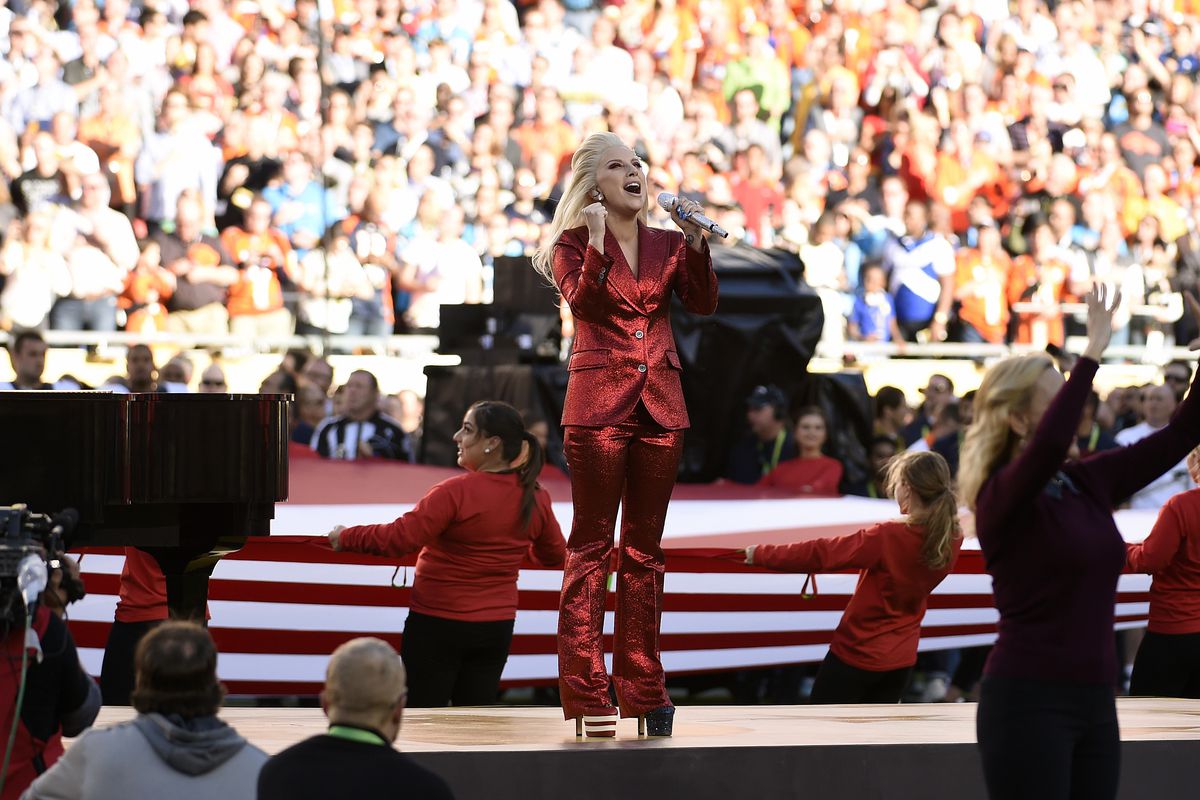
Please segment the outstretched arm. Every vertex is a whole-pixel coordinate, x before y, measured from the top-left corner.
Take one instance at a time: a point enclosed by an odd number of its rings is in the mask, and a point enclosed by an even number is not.
[[[418,551],[443,533],[455,519],[458,505],[452,491],[442,483],[432,488],[413,509],[391,523],[348,527],[337,526],[329,535],[331,544],[335,550],[342,550],[400,557]]]
[[[817,539],[785,545],[757,545],[747,549],[747,560],[754,565],[789,572],[815,572],[853,568],[865,569],[877,566],[882,556],[882,527],[877,525],[846,536]]]

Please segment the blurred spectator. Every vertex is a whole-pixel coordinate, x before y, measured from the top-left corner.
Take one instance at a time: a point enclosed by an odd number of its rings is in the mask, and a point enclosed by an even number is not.
[[[319,387],[307,382],[301,382],[295,390],[296,400],[296,417],[294,426],[291,433],[291,441],[307,445],[311,443],[315,430],[327,416],[327,398]]]
[[[734,445],[729,456],[725,477],[738,483],[747,484],[756,484],[783,461],[797,456],[799,452],[796,441],[788,423],[788,399],[776,385],[757,386],[747,400],[746,418],[750,429]]]
[[[1178,404],[1174,389],[1166,385],[1151,385],[1142,390],[1142,407],[1145,420],[1139,424],[1116,433],[1116,442],[1122,446],[1130,446],[1169,424]],[[1158,510],[1174,495],[1196,487],[1192,484],[1185,459],[1169,471],[1137,492],[1129,499],[1128,504],[1130,508]]]
[[[139,714],[129,723],[89,731],[71,746],[66,755],[32,784],[25,798],[95,798],[102,800],[136,797],[209,798],[254,798],[258,774],[267,757],[217,716],[225,692],[216,675],[217,650],[207,630],[193,622],[169,621],[153,629],[138,645],[136,656],[136,684],[131,701]]]
[[[916,342],[918,333],[928,330],[931,340],[939,341],[945,338],[954,291],[955,262],[953,249],[944,237],[929,230],[929,207],[927,203],[913,200],[905,207],[905,236],[893,238],[885,249],[883,257],[884,268],[891,275],[891,288],[895,301],[897,323],[906,340]]]
[[[443,780],[391,747],[398,735],[407,693],[405,669],[394,648],[378,638],[358,638],[340,645],[329,658],[321,704],[329,723],[328,731],[287,748],[267,761],[258,777],[257,796],[262,800],[302,800],[342,795],[360,797],[392,791],[396,786],[403,786],[407,795],[434,800],[442,800],[454,797]]]
[[[70,201],[66,194],[67,188],[67,180],[61,169],[61,164],[56,144],[52,135],[48,132],[39,132],[33,136],[32,149],[34,156],[34,165],[13,181],[11,191],[13,202],[20,213],[26,215],[48,203],[66,204]]]
[[[229,287],[241,278],[237,269],[231,265],[231,258],[219,240],[203,232],[202,207],[198,197],[190,192],[179,195],[173,233],[158,232],[154,235],[162,254],[162,262],[176,278],[176,285],[168,303],[169,315],[166,322],[168,329],[177,332],[228,334],[229,316],[225,305]]]
[[[307,155],[299,151],[293,151],[285,157],[283,167],[283,181],[278,187],[270,187],[263,192],[274,214],[273,225],[287,237],[300,256],[318,245],[325,230],[344,216],[336,206],[334,196],[314,178],[312,165]]]
[[[109,184],[99,171],[81,177],[81,198],[73,211],[62,214],[63,222],[56,226],[56,233],[66,239],[67,265],[71,278],[71,292],[57,301],[51,313],[51,327],[60,330],[114,331],[117,326],[118,297],[125,289],[127,276],[137,262],[139,252],[132,227],[125,216],[109,207]]]
[[[1077,443],[1080,459],[1091,455],[1120,446],[1112,435],[1099,420],[1099,413],[1101,406],[1100,396],[1093,389],[1086,400],[1077,433]]]
[[[292,374],[281,369],[279,369],[267,376],[261,383],[259,389],[259,393],[266,394],[295,394],[297,390],[297,383],[295,378]]]
[[[161,381],[165,384],[172,384],[181,387],[180,391],[186,391],[191,382],[194,368],[190,359],[185,355],[181,353],[174,356],[165,363],[159,373]]]
[[[176,275],[162,265],[161,256],[162,252],[158,242],[148,240],[141,244],[141,250],[133,268],[126,277],[124,289],[118,300],[118,307],[124,315],[126,330],[133,333],[162,331],[167,329],[167,315],[166,302],[174,292],[177,282]]]
[[[803,409],[798,413],[795,429],[795,439],[799,453],[797,457],[781,461],[757,483],[761,486],[781,489],[801,495],[824,496],[835,496],[839,494],[839,487],[843,473],[843,467],[840,461],[825,455],[824,450],[829,437],[827,418],[819,408],[811,406]]]
[[[899,450],[908,447],[902,434],[909,421],[909,410],[904,392],[893,386],[884,386],[879,389],[874,398],[874,421],[873,432],[876,437],[887,437],[895,443],[895,449]]]
[[[245,210],[243,227],[229,227],[221,234],[221,242],[238,269],[238,279],[228,290],[229,332],[234,335],[249,338],[290,336],[295,328],[291,313],[284,306],[283,287],[293,284],[295,256],[287,239],[280,231],[271,227],[271,205],[264,197],[256,197]]]
[[[887,465],[897,452],[896,441],[894,437],[883,435],[876,435],[871,441],[868,450],[868,462],[870,471],[867,477],[860,483],[851,485],[846,494],[876,499],[887,498],[885,478]]]
[[[915,442],[928,436],[936,424],[940,413],[945,406],[956,402],[952,382],[947,376],[935,373],[930,376],[926,386],[921,391],[925,398],[909,423],[902,429],[901,434],[905,448],[912,446]]]
[[[317,357],[308,359],[303,367],[301,376],[306,381],[318,387],[327,397],[333,382],[333,369],[329,362],[323,358]]]
[[[166,222],[175,222],[181,196],[187,190],[195,192],[197,226],[210,227],[215,213],[217,168],[220,153],[193,124],[187,96],[181,89],[172,89],[163,97],[158,131],[147,137],[135,165],[135,178],[141,200],[140,215],[149,222],[160,226]]]
[[[7,346],[8,354],[15,378],[11,381],[0,383],[0,390],[46,390],[55,388],[53,384],[43,381],[42,377],[44,372],[47,346],[41,335],[35,331],[23,331],[11,336]]]
[[[379,386],[374,375],[364,370],[355,370],[344,386],[344,413],[325,419],[313,434],[311,446],[322,457],[340,460],[353,460],[372,457],[412,462],[415,458],[410,440],[397,421],[382,414],[379,409]]]
[[[990,221],[978,228],[978,248],[960,250],[957,256],[957,267],[955,283],[955,296],[959,303],[956,341],[1002,344],[1006,340],[1009,321],[1008,291],[1012,261],[1002,248],[1000,233]]]
[[[862,282],[860,291],[856,293],[854,302],[847,324],[848,335],[851,340],[871,342],[903,342],[903,336],[897,323],[892,295],[888,294],[886,273],[880,264],[870,263],[862,270]]]
[[[47,208],[32,213],[23,221],[15,221],[10,224],[0,251],[0,273],[5,279],[0,295],[0,327],[43,329],[49,320],[50,311],[57,300],[68,295],[71,290],[71,275],[63,258],[53,244],[53,216]]]
[[[214,363],[208,366],[201,374],[198,389],[198,393],[226,393],[228,389],[224,372],[218,364]]]

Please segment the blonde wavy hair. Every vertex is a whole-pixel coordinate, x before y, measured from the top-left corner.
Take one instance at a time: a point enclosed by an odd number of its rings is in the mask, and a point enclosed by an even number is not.
[[[888,494],[894,497],[896,488],[902,483],[908,486],[910,491],[920,501],[921,511],[909,514],[908,524],[926,529],[921,553],[922,561],[932,569],[943,569],[952,559],[954,541],[961,536],[957,505],[950,468],[942,456],[931,451],[914,452],[907,451],[892,458],[888,463],[885,475],[885,486]]]
[[[988,370],[974,399],[974,419],[966,434],[962,445],[958,475],[959,492],[962,502],[974,513],[976,506],[976,499],[983,485],[995,470],[1007,463],[1019,438],[1010,425],[1010,416],[1028,411],[1035,385],[1045,372],[1056,367],[1050,356],[1041,353],[1004,359]]]
[[[575,152],[571,161],[572,175],[556,208],[547,238],[549,244],[536,252],[532,259],[534,269],[548,281],[554,285],[552,253],[564,231],[586,224],[581,212],[595,200],[593,193],[597,188],[596,176],[599,169],[601,156],[610,148],[627,146],[616,134],[606,131],[590,134]],[[649,196],[647,192],[639,218],[643,223],[648,219]]]

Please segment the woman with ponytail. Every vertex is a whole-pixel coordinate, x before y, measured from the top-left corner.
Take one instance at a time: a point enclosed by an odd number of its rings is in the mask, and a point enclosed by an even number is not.
[[[933,452],[908,452],[894,457],[886,469],[885,490],[897,500],[904,519],[882,523],[848,536],[812,540],[785,545],[753,545],[744,549],[746,563],[789,572],[823,572],[855,568],[861,570],[859,580],[816,677],[810,698],[813,704],[898,703],[917,658],[920,629],[929,596],[951,570],[961,544],[956,501],[949,470],[943,457]]]
[[[689,426],[669,312],[673,293],[692,314],[712,314],[717,304],[717,283],[703,229],[684,218],[700,208],[695,202],[680,198],[673,218],[683,233],[646,227],[648,196],[644,163],[615,134],[603,132],[590,135],[572,157],[572,177],[557,207],[549,236],[550,246],[534,255],[534,266],[558,287],[574,318],[575,334],[563,414],[564,452],[570,467],[574,512],[560,604],[558,645],[561,695],[565,717],[575,719],[577,735],[614,737],[619,710],[610,702],[610,682],[603,656],[602,627],[618,509],[621,505],[622,528],[617,569],[612,679],[621,716],[636,716],[648,735],[671,735],[674,709],[667,695],[658,646],[665,566],[660,540],[683,446],[683,430]]]
[[[333,549],[401,557],[419,551],[401,649],[408,677],[408,707],[481,706],[496,702],[502,672],[509,653],[517,605],[517,579],[520,566],[526,557],[545,567],[562,567],[566,547],[547,492],[536,483],[544,459],[536,437],[526,430],[520,414],[510,405],[494,401],[479,401],[470,407],[453,439],[458,446],[458,464],[468,471],[433,486],[413,509],[389,524],[336,527],[328,534]]]
[[[988,368],[974,401],[975,419],[965,437],[960,460],[959,487],[963,502],[974,512],[974,526],[999,612],[998,639],[986,662],[977,713],[977,738],[989,797],[993,800],[1030,798],[1112,800],[1117,794],[1121,750],[1115,701],[1117,670],[1113,633],[1117,582],[1126,561],[1126,548],[1113,518],[1113,509],[1182,460],[1200,441],[1200,399],[1194,385],[1169,425],[1132,445],[1076,461],[1075,435],[1101,358],[1111,338],[1113,311],[1121,305],[1119,291],[1109,303],[1106,288],[1098,285],[1088,296],[1087,347],[1066,382],[1044,354],[1008,358]],[[1199,319],[1200,310],[1191,295],[1185,295]]]

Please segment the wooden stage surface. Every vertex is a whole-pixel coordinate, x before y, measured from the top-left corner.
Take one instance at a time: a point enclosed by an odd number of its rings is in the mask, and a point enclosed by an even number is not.
[[[397,747],[446,777],[460,798],[553,797],[710,797],[889,798],[984,798],[975,743],[974,704],[868,706],[680,706],[677,712],[673,738],[638,739],[635,720],[621,720],[615,740],[580,740],[556,707],[500,707],[406,711]],[[1194,790],[1200,779],[1200,701],[1121,697],[1118,703],[1123,749],[1122,798],[1152,798],[1162,791]],[[221,716],[256,745],[271,754],[326,728],[320,708],[223,708]],[[103,708],[97,726],[131,718],[131,709]]]

